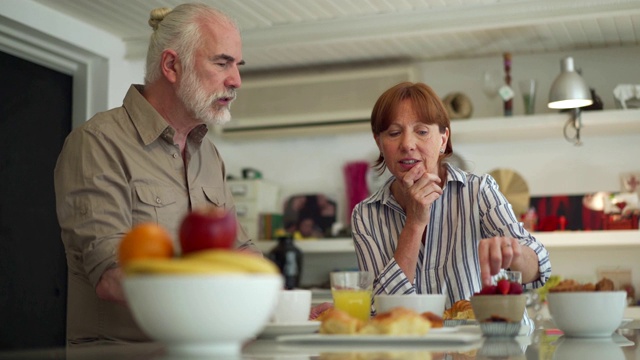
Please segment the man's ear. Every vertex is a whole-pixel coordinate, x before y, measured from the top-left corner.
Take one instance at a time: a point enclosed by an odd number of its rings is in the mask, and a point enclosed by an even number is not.
[[[161,60],[160,64],[163,75],[170,83],[176,83],[179,76],[181,72],[181,65],[177,54],[174,50],[168,49],[163,51],[161,56]]]

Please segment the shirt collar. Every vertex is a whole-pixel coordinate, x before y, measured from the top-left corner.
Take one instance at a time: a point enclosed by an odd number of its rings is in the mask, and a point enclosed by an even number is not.
[[[131,85],[124,99],[123,106],[128,113],[144,144],[148,145],[160,137],[171,144],[173,144],[173,139],[175,131],[147,100],[142,94],[144,85]],[[200,124],[189,133],[188,138],[197,143],[201,143],[208,131],[206,124]]]

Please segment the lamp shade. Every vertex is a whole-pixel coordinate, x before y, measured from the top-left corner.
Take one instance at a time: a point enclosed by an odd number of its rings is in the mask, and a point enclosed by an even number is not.
[[[593,102],[589,87],[580,75],[575,70],[572,56],[561,59],[561,72],[552,84],[550,90],[548,107],[554,109],[564,109],[577,108],[591,105]]]

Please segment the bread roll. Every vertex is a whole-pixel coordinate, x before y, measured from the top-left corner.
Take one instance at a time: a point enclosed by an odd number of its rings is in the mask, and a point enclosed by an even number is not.
[[[322,323],[319,330],[320,334],[354,334],[358,333],[364,324],[362,321],[349,315],[348,313],[334,308],[331,308],[323,313]]]
[[[431,324],[431,328],[441,328],[445,325],[444,324],[443,318],[431,312],[425,312],[421,314],[422,317],[428,320]]]
[[[401,307],[397,307],[388,312],[379,314],[373,318],[360,330],[359,334],[374,334],[397,335],[424,335],[431,329],[431,322],[412,310]]]

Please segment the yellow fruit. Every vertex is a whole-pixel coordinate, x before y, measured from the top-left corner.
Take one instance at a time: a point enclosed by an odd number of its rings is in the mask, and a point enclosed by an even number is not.
[[[259,255],[243,251],[222,249],[211,249],[195,252],[184,256],[185,259],[195,260],[213,264],[226,266],[238,269],[242,271],[254,273],[261,273],[276,274],[280,273],[279,268],[270,260]]]
[[[241,271],[228,266],[198,261],[192,261],[178,258],[176,259],[139,259],[130,261],[123,267],[125,274],[129,275],[138,274],[182,274],[186,275],[201,274],[241,273]]]

